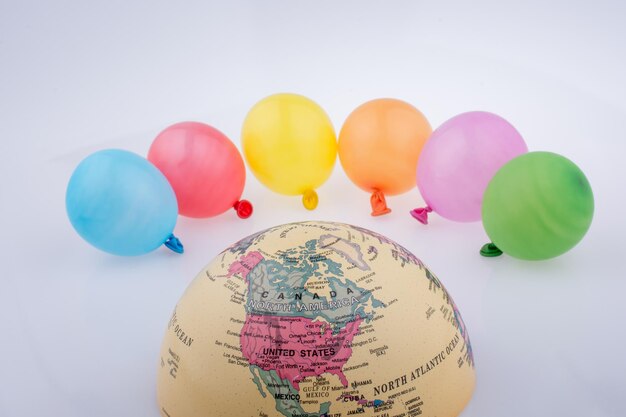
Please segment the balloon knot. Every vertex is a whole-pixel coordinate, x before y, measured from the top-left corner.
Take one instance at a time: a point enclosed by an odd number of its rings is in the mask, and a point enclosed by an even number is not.
[[[375,190],[370,197],[370,201],[372,209],[371,216],[379,216],[390,213],[392,211],[387,206],[385,197],[383,192],[379,191],[380,190]]]
[[[317,207],[319,199],[317,193],[313,190],[308,190],[304,191],[302,198],[302,202],[305,208],[309,210],[313,210]]]
[[[177,237],[172,234],[170,234],[164,244],[166,247],[175,252],[181,254],[185,251],[183,245]]]
[[[253,211],[253,207],[251,203],[247,200],[243,199],[245,200],[240,200],[236,202],[233,206],[239,218],[243,219],[247,219],[248,218],[252,215]]]
[[[483,245],[480,251],[480,254],[485,257],[496,257],[502,255],[503,252],[493,243],[488,243],[484,245]]]
[[[426,207],[422,208],[417,208],[413,210],[410,211],[411,216],[423,224],[426,225],[428,224],[428,213],[432,212],[432,208],[431,207],[427,205]]]

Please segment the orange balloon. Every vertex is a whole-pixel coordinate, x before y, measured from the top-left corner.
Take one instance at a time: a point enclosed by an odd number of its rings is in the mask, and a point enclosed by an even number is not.
[[[432,132],[432,128],[423,114],[413,106],[403,101],[395,99],[377,99],[362,104],[349,115],[342,128],[339,137],[339,158],[348,177],[360,188],[371,193],[372,216],[381,215],[392,211],[386,206],[385,195],[397,195],[408,191],[416,185],[416,173],[418,158],[425,143]]]

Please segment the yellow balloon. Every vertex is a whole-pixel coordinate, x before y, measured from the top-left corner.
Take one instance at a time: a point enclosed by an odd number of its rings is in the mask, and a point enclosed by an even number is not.
[[[258,180],[273,191],[287,195],[302,195],[305,208],[312,210],[317,206],[318,198],[314,190],[325,182],[332,173],[337,154],[337,143],[335,131],[328,116],[322,108],[311,100],[303,96],[294,94],[275,94],[260,100],[249,112],[242,127],[242,145],[245,158],[251,170]]]

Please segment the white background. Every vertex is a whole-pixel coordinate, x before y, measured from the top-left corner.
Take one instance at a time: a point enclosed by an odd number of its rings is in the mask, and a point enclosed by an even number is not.
[[[243,236],[278,223],[309,219],[345,221],[384,233],[414,251],[442,279],[463,313],[476,353],[477,389],[464,417],[569,416],[626,416],[625,281],[624,163],[626,120],[626,23],[626,7],[621,1],[306,1],[108,1],[104,2],[0,0],[0,166],[2,237],[0,241],[0,416],[159,416],[155,402],[155,378],[161,337],[173,307],[189,282],[216,253]],[[145,155],[153,137],[165,126],[185,119],[211,123],[239,144],[240,125],[248,109],[265,95],[285,91],[306,94],[326,109],[338,130],[350,111],[363,102],[378,97],[398,97],[420,108],[435,127],[459,112],[484,109],[502,115],[517,127],[532,150],[556,151],[575,161],[587,175],[597,198],[594,222],[586,238],[568,254],[546,262],[524,262],[508,258],[484,259],[477,252],[487,238],[480,223],[456,224],[434,216],[426,228],[412,219],[407,211],[422,204],[418,191],[387,200],[394,212],[382,218],[369,217],[369,196],[351,184],[338,164],[330,181],[319,190],[320,206],[314,213],[302,209],[299,199],[279,196],[263,188],[251,174],[244,195],[255,204],[255,216],[242,222],[232,212],[207,220],[180,219],[176,229],[187,250],[182,257],[163,249],[139,258],[118,258],[94,250],[74,233],[65,215],[64,194],[71,171],[83,157],[100,148],[121,147]],[[235,392],[224,400],[237,400]]]

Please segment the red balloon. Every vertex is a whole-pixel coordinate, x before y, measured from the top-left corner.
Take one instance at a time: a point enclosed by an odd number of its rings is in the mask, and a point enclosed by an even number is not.
[[[248,201],[240,199],[245,183],[245,167],[241,156],[237,148],[223,133],[208,125],[196,122],[181,122],[168,127],[157,136],[150,148],[148,158],[168,179],[177,197],[180,214],[187,217],[204,218],[218,215],[230,208],[235,208],[240,218],[248,218],[252,213],[252,206]]]

